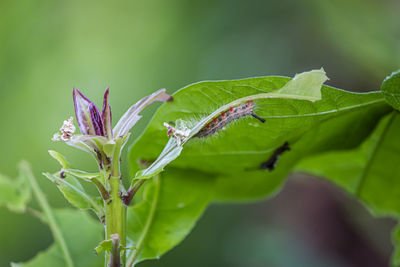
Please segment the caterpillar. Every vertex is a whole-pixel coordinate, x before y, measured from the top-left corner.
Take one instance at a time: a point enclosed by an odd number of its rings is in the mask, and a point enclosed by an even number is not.
[[[255,105],[253,101],[250,100],[242,104],[234,107],[230,107],[230,108],[224,111],[218,116],[214,118],[202,128],[199,132],[194,135],[194,137],[203,138],[210,136],[215,133],[224,128],[225,126],[233,121],[242,117],[250,115],[264,123],[266,120],[258,116],[254,113],[254,109]]]

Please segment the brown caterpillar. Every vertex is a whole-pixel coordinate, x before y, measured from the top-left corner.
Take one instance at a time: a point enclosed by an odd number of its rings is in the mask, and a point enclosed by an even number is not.
[[[218,116],[214,118],[201,129],[198,133],[193,136],[196,137],[203,138],[209,136],[224,128],[228,124],[233,121],[237,119],[245,116],[250,115],[264,123],[265,119],[261,118],[254,113],[254,109],[255,105],[253,101],[250,100],[245,103],[234,107],[230,107],[228,110],[224,111]]]

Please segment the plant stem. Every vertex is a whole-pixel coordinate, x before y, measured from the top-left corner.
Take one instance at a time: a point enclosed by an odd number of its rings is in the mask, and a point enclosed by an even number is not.
[[[105,207],[105,225],[106,223],[105,229],[106,231],[105,236],[106,240],[112,239],[112,235],[117,234],[120,238],[120,246],[125,247],[126,245],[126,216],[127,208],[120,197],[119,192],[120,178],[112,177],[110,178],[111,194],[111,199],[104,201]],[[121,256],[121,266],[125,266],[125,252],[123,252]],[[110,263],[111,253],[106,253],[106,264]],[[120,255],[113,255],[113,257],[120,257]]]
[[[127,207],[124,203],[120,195],[121,176],[120,169],[120,154],[123,143],[123,139],[119,139],[115,146],[111,162],[111,168],[110,173],[105,173],[105,181],[108,182],[110,191],[110,199],[104,200],[105,212],[105,236],[106,240],[113,239],[117,234],[119,237],[119,247],[126,247],[126,219]],[[116,267],[125,266],[126,256],[125,249],[121,254],[118,249],[113,249],[112,251],[106,253],[105,266]],[[116,265],[118,261],[120,266]],[[117,258],[121,260],[116,261]]]
[[[64,257],[65,262],[67,267],[75,267],[63,236],[58,226],[54,216],[44,194],[41,190],[34,176],[31,171],[29,166],[27,162],[22,162],[21,167],[24,171],[28,180],[29,180],[31,187],[40,206],[44,213],[47,222],[51,230],[53,236],[57,244],[59,245]]]

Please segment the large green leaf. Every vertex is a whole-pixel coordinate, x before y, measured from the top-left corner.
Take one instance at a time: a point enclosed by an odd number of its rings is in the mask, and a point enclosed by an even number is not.
[[[147,259],[157,258],[176,245],[189,233],[204,210],[212,196],[213,192],[214,179],[199,172],[189,172],[177,169],[168,169],[168,171],[159,175],[148,181],[142,199],[128,210],[128,224],[127,229],[128,239],[133,244],[128,244],[134,248],[128,257],[128,262],[138,262]]]
[[[214,199],[218,201],[239,201],[256,199],[268,196],[277,191],[290,171],[300,159],[314,154],[337,149],[349,149],[358,146],[374,128],[381,117],[392,110],[380,92],[362,93],[353,93],[322,85],[325,80],[323,71],[313,71],[299,75],[294,79],[283,77],[264,77],[230,81],[202,82],[185,87],[174,94],[175,102],[162,105],[139,140],[132,147],[129,154],[132,172],[139,171],[139,159],[155,162],[150,167],[137,173],[136,178],[146,179],[159,172],[169,163],[168,177],[160,180],[174,179],[173,168],[179,168],[181,172],[186,172],[186,180],[191,180],[200,172],[212,180],[217,177]],[[231,106],[239,105],[250,99],[255,102],[255,114],[267,120],[263,123],[249,116],[241,118],[226,126],[226,130],[205,138],[194,138],[195,134],[210,121]],[[283,153],[279,158],[273,170],[261,170],[260,166],[274,155],[276,150],[288,141],[291,150]],[[177,142],[175,138],[168,139],[163,123],[175,122],[176,128],[188,137]],[[172,224],[179,224],[179,217],[175,216],[167,223],[160,223],[160,229],[168,230]],[[166,199],[175,199],[177,190],[165,191],[161,183],[160,192],[164,192]],[[144,258],[154,258],[162,254],[162,250],[157,253],[150,253]],[[168,244],[161,234],[157,242]],[[159,218],[155,217],[153,221],[158,224]],[[139,239],[133,235],[134,240]]]
[[[182,150],[182,146],[204,127],[209,122],[214,118],[231,107],[235,107],[248,101],[257,101],[257,111],[264,115],[262,112],[269,104],[269,100],[304,100],[302,102],[313,102],[321,99],[321,86],[327,79],[325,73],[322,69],[308,72],[297,75],[293,80],[283,77],[266,77],[246,79],[233,81],[211,82],[204,82],[191,85],[177,92],[174,96],[174,105],[170,105],[161,107],[152,121],[146,132],[146,136],[141,138],[139,142],[143,145],[147,142],[145,154],[153,154],[152,160],[154,156],[154,147],[156,147],[157,155],[161,152],[160,156],[148,168],[137,173],[136,177],[139,179],[146,179],[160,172],[168,164],[177,158]],[[165,131],[160,131],[164,123],[172,120],[176,120],[177,128],[181,133],[179,138],[171,138],[162,152],[159,149],[160,142],[148,142],[154,133],[158,139],[151,139],[152,141],[157,140],[166,140],[165,136],[159,134]],[[259,127],[259,123],[252,123],[250,127]],[[303,105],[302,103],[296,103],[299,107]]]
[[[93,250],[102,238],[102,225],[83,212],[78,210],[63,209],[61,210],[54,210],[55,218],[63,235],[73,261],[74,266],[81,266],[96,267],[104,265],[104,257],[96,256]],[[25,263],[13,263],[12,266],[25,267],[38,267],[49,266],[66,267],[68,266],[65,261],[61,249],[58,244],[55,243],[49,247],[46,251],[41,252],[31,260]]]
[[[178,157],[181,152],[176,153],[176,149],[183,149],[171,138],[169,142],[162,123],[181,119],[191,126],[189,136],[193,136],[196,132],[191,130],[200,128],[214,117],[233,103],[238,104],[244,99],[252,98],[256,103],[255,113],[267,120],[264,124],[251,117],[239,119],[226,127],[226,131],[221,131],[213,136],[205,138],[193,138],[186,143],[180,157],[172,163],[173,166],[195,169],[211,173],[231,176],[243,172],[242,176],[246,176],[246,171],[259,169],[260,164],[268,159],[276,149],[286,142],[292,147],[305,136],[311,135],[301,152],[294,157],[298,158],[314,151],[326,149],[334,141],[334,146],[353,147],[359,144],[368,134],[375,125],[378,118],[390,110],[379,92],[361,94],[348,92],[326,86],[321,87],[321,73],[314,72],[304,73],[301,77],[309,75],[311,79],[291,79],[283,77],[263,77],[232,81],[204,82],[191,85],[177,92],[174,96],[175,101],[162,106],[157,112],[143,135],[132,147],[130,153],[130,161],[133,172],[138,170],[138,159],[155,160],[166,142],[168,144],[156,162],[162,162],[158,169],[154,168],[155,164],[143,171],[139,175],[156,173],[172,160]],[[317,86],[321,93],[322,100],[316,101],[319,97],[315,94]],[[301,88],[310,94],[308,99],[301,98],[308,93],[301,92]],[[289,92],[293,93],[293,98],[285,98]],[[340,143],[336,140],[338,136],[344,137]],[[319,86],[314,77],[319,74]],[[168,152],[173,155],[169,160],[165,160],[168,156]],[[277,98],[262,98],[267,95]],[[286,154],[296,154],[291,151]],[[232,178],[232,183],[238,183]],[[291,92],[286,88],[293,88]],[[279,94],[284,91],[285,96]],[[272,171],[273,175],[279,171]]]
[[[134,171],[139,169],[137,159],[155,160],[168,140],[163,123],[181,119],[198,130],[232,103],[241,103],[242,99],[253,98],[256,104],[255,113],[266,120],[264,124],[251,117],[242,118],[226,126],[227,129],[207,138],[193,138],[186,143],[180,157],[171,164],[175,166],[197,169],[214,173],[235,173],[259,166],[277,148],[287,141],[292,145],[308,132],[313,130],[325,121],[340,118],[344,120],[353,119],[353,126],[346,131],[350,132],[360,125],[364,125],[365,133],[356,138],[358,143],[365,137],[378,118],[390,109],[379,92],[361,94],[348,92],[326,86],[321,87],[322,100],[314,102],[315,98],[303,99],[300,94],[290,99],[278,94],[271,98],[256,98],[262,96],[273,94],[283,87],[291,79],[283,77],[261,77],[234,81],[204,82],[191,85],[177,92],[174,96],[175,101],[162,106],[157,112],[143,135],[133,146],[130,153],[130,161]],[[302,87],[305,92],[310,88],[303,81]],[[346,140],[343,145],[355,145]]]

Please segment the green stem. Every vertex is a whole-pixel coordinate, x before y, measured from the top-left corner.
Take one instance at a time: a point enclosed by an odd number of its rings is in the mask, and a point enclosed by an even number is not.
[[[27,179],[29,180],[30,184],[40,206],[46,218],[46,220],[51,230],[53,237],[58,245],[59,245],[64,257],[65,262],[67,267],[74,267],[74,264],[70,254],[69,250],[62,234],[58,226],[49,204],[48,203],[44,194],[41,190],[27,162],[21,162],[21,168],[25,171]]]
[[[119,192],[120,178],[111,177],[109,182],[111,187],[111,199],[104,201],[105,208],[106,212],[105,217],[105,227],[106,231],[105,236],[106,240],[112,239],[112,235],[117,234],[120,238],[120,246],[125,247],[126,245],[126,216],[127,208],[120,197]],[[121,266],[125,266],[125,252],[123,252],[121,256]],[[108,252],[106,255],[106,264],[110,263],[111,253]],[[114,258],[118,256],[120,255],[113,255]]]
[[[126,232],[127,208],[122,199],[120,193],[121,180],[120,165],[120,153],[124,140],[119,138],[115,146],[111,162],[111,168],[110,173],[107,173],[105,179],[109,186],[110,194],[110,198],[104,201],[106,214],[105,215],[105,236],[106,240],[112,239],[113,236],[117,234],[120,238],[119,242],[119,246],[126,247]],[[117,253],[115,249],[111,251],[106,253],[105,266],[110,266],[115,267],[111,260],[115,261],[116,258],[120,258],[121,267],[125,267],[126,255],[125,249],[122,253]]]

